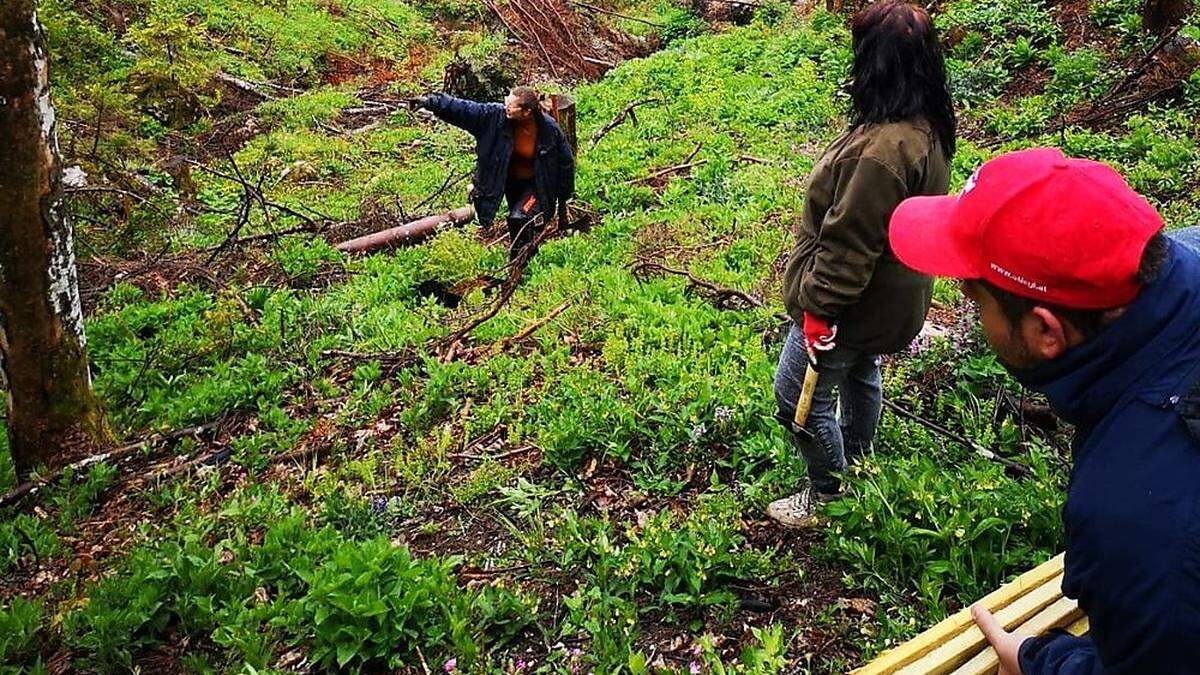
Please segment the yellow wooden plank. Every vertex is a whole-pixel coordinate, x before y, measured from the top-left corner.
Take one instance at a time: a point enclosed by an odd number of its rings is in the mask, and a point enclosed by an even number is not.
[[[894,672],[920,658],[973,624],[968,607],[950,616],[911,640],[881,654],[870,663],[854,671],[854,675],[883,675]],[[1023,595],[1061,574],[1063,567],[1063,553],[1020,575],[1007,584],[989,594],[979,601],[992,612],[998,611]]]
[[[1090,627],[1090,623],[1088,617],[1084,616],[1067,627],[1067,632],[1077,636],[1083,635],[1089,631]]]
[[[1032,635],[1041,635],[1055,628],[1059,628],[1069,625],[1082,617],[1082,611],[1074,599],[1062,597],[1016,628],[1016,632]],[[999,660],[994,649],[985,645],[982,652],[954,671],[952,675],[990,675],[997,672],[999,665]]]
[[[985,640],[980,630],[972,624],[955,636],[946,641],[917,661],[897,672],[908,675],[938,675],[949,672],[969,660],[983,648]],[[1009,630],[1019,625],[1062,596],[1060,575],[1027,593],[995,613],[996,619]]]

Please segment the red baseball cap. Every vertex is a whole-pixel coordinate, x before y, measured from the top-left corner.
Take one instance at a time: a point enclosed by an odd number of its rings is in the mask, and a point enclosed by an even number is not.
[[[1141,289],[1136,277],[1147,242],[1164,226],[1158,212],[1111,167],[1095,161],[1065,157],[1057,148],[1036,148],[1002,155],[984,164],[968,181],[959,195],[912,197],[901,203],[890,218],[890,243],[895,254],[905,265],[929,275],[985,280],[1002,289],[1027,298],[1076,309],[1106,309],[1130,303]]]

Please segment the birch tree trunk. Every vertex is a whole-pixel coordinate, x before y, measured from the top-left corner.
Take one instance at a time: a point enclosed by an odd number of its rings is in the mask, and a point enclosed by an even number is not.
[[[108,439],[100,404],[92,391],[85,350],[84,327],[73,248],[73,234],[62,204],[62,169],[56,137],[55,114],[50,99],[46,40],[36,17],[35,0],[5,0],[0,5],[0,257],[0,382],[7,390],[7,427],[12,457],[19,477],[25,477],[40,464],[55,466],[91,452],[95,445]]]

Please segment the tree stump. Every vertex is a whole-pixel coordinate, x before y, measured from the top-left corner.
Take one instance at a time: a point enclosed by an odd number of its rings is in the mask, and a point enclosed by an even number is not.
[[[543,107],[555,120],[559,124],[571,147],[573,154],[578,154],[576,123],[576,106],[573,98],[565,94],[551,94],[543,100]]]

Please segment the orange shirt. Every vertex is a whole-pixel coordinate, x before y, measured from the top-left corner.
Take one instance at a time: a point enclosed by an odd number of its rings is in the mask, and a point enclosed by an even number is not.
[[[509,162],[508,177],[514,179],[529,180],[534,178],[534,162],[536,150],[537,124],[535,120],[531,119],[523,123],[513,126],[513,152]]]

